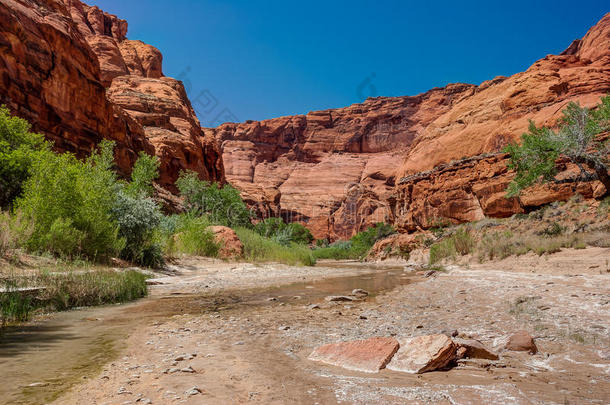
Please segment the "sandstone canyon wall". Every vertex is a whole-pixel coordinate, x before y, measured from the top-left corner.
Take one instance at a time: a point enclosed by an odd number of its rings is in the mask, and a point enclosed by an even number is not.
[[[0,0],[0,76],[2,83],[0,90],[0,103],[6,104],[13,112],[31,122],[35,130],[43,133],[52,141],[58,151],[71,151],[82,157],[88,155],[101,139],[111,139],[117,143],[117,162],[123,173],[128,173],[140,150],[161,158],[161,185],[171,190],[180,170],[189,169],[198,172],[202,178],[223,182],[222,162],[215,140],[204,135],[181,83],[162,74],[162,54],[155,48],[142,42],[127,40],[127,22],[76,0]]]
[[[161,53],[151,45],[127,39],[127,22],[76,0],[0,0],[0,102],[34,124],[34,128],[54,141],[56,149],[86,156],[102,138],[117,141],[117,162],[124,173],[128,173],[139,151],[157,154],[162,161],[160,185],[171,191],[180,170],[193,169],[204,179],[231,182],[260,216],[278,216],[307,224],[317,238],[347,238],[363,228],[380,221],[393,222],[403,232],[433,226],[438,219],[459,222],[475,220],[487,216],[507,216],[578,192],[594,197],[606,192],[598,182],[581,185],[571,183],[534,189],[519,199],[506,200],[503,192],[511,177],[506,167],[506,157],[498,152],[526,129],[529,118],[540,124],[553,125],[568,102],[577,101],[586,106],[596,105],[600,96],[610,93],[610,13],[603,17],[581,40],[574,41],[561,55],[550,55],[534,63],[527,71],[508,77],[498,77],[478,85],[452,84],[414,96],[373,98],[352,106],[262,121],[223,124],[217,128],[201,128],[182,83],[163,74]]]
[[[603,186],[597,182],[588,185],[566,184],[535,189],[518,199],[506,200],[504,190],[511,177],[507,170],[505,156],[498,153],[507,143],[516,139],[526,130],[530,118],[540,125],[554,125],[567,103],[573,100],[589,107],[597,104],[601,96],[610,93],[610,14],[608,14],[580,40],[576,41],[561,55],[550,55],[534,63],[527,71],[508,77],[497,77],[480,85],[452,84],[412,97],[374,98],[348,107],[262,121],[250,121],[239,124],[229,123],[205,131],[217,138],[222,151],[226,177],[262,215],[278,216],[306,223],[317,238],[346,238],[364,227],[379,221],[394,222],[403,232],[431,226],[440,219],[458,222],[477,220],[485,216],[507,216],[556,199],[566,199],[577,190],[589,196],[604,194]],[[483,154],[487,157],[466,159]]]

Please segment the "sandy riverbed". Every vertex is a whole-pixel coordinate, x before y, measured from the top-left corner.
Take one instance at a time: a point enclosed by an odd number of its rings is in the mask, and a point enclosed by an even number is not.
[[[314,268],[226,263],[193,258],[176,264],[173,275],[157,279],[149,299],[126,307],[122,316],[134,317],[133,327],[126,330],[125,338],[110,362],[55,401],[59,404],[105,404],[150,403],[154,404],[285,403],[448,403],[470,404],[491,403],[609,403],[610,397],[610,275],[605,268],[610,250],[585,249],[567,255],[578,264],[577,255],[582,255],[581,265],[559,266],[556,273],[536,257],[518,259],[513,270],[507,263],[448,268],[448,272],[425,278],[417,277],[400,267],[386,269],[351,263],[324,265]],[[499,350],[507,333],[524,328],[537,338],[539,354],[503,352],[499,361],[465,361],[452,370],[412,376],[383,369],[379,374],[363,374],[310,362],[306,358],[314,347],[324,343],[377,336],[411,336],[455,329]],[[353,287],[384,291],[361,302],[334,303],[324,301],[324,295],[349,293]],[[311,309],[310,304],[318,304],[320,309]]]

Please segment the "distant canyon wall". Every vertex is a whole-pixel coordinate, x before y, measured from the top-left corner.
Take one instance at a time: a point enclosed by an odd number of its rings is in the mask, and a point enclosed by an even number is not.
[[[561,55],[549,55],[533,64],[527,71],[508,77],[497,77],[478,86],[467,84],[451,84],[416,96],[371,98],[362,103],[343,108],[312,112],[307,114],[237,124],[229,123],[204,131],[216,137],[221,148],[227,180],[241,191],[246,200],[263,215],[278,216],[305,223],[318,238],[343,239],[378,221],[393,222],[404,231],[429,226],[432,218],[448,218],[455,222],[475,220],[487,215],[507,216],[557,198],[565,199],[582,187],[575,184],[562,185],[560,193],[552,187],[536,188],[537,197],[524,200],[505,200],[504,190],[511,177],[506,168],[506,159],[497,157],[485,159],[476,164],[464,163],[459,170],[432,169],[451,162],[467,162],[469,157],[498,153],[503,147],[526,131],[530,119],[541,125],[554,125],[568,102],[575,101],[589,107],[598,104],[601,96],[610,93],[610,14],[608,14],[581,39],[576,41]],[[589,195],[603,193],[598,183],[585,186]],[[410,177],[427,171],[427,181]]]

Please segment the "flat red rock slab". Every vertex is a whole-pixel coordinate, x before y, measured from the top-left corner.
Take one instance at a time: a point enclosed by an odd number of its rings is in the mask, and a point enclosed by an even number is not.
[[[385,367],[399,348],[399,343],[395,338],[378,337],[365,340],[335,343],[322,346],[315,349],[309,357],[310,360],[341,367],[351,370],[372,373],[378,372]]]

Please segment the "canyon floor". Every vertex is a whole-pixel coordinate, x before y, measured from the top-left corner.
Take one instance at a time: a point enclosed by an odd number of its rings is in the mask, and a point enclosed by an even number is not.
[[[479,404],[484,403],[610,403],[610,248],[591,248],[582,250],[566,250],[547,257],[528,255],[498,263],[450,265],[446,270],[425,278],[412,267],[395,264],[374,265],[348,262],[322,263],[313,268],[231,263],[201,259],[185,259],[173,265],[170,273],[152,280],[151,297],[132,304],[74,311],[40,320],[16,333],[11,343],[3,342],[0,358],[5,383],[0,392],[0,403],[110,404],[181,404],[263,403],[268,404],[397,403]],[[326,343],[379,336],[414,336],[451,330],[479,339],[487,346],[501,352],[500,360],[460,360],[454,369],[414,375],[384,370],[377,374],[360,373],[308,361],[307,357],[315,347]],[[537,355],[499,350],[508,334],[523,328],[535,336],[539,351]],[[370,291],[368,299],[355,302],[327,302],[325,296],[349,293],[357,287]],[[42,331],[54,339],[31,338]]]

